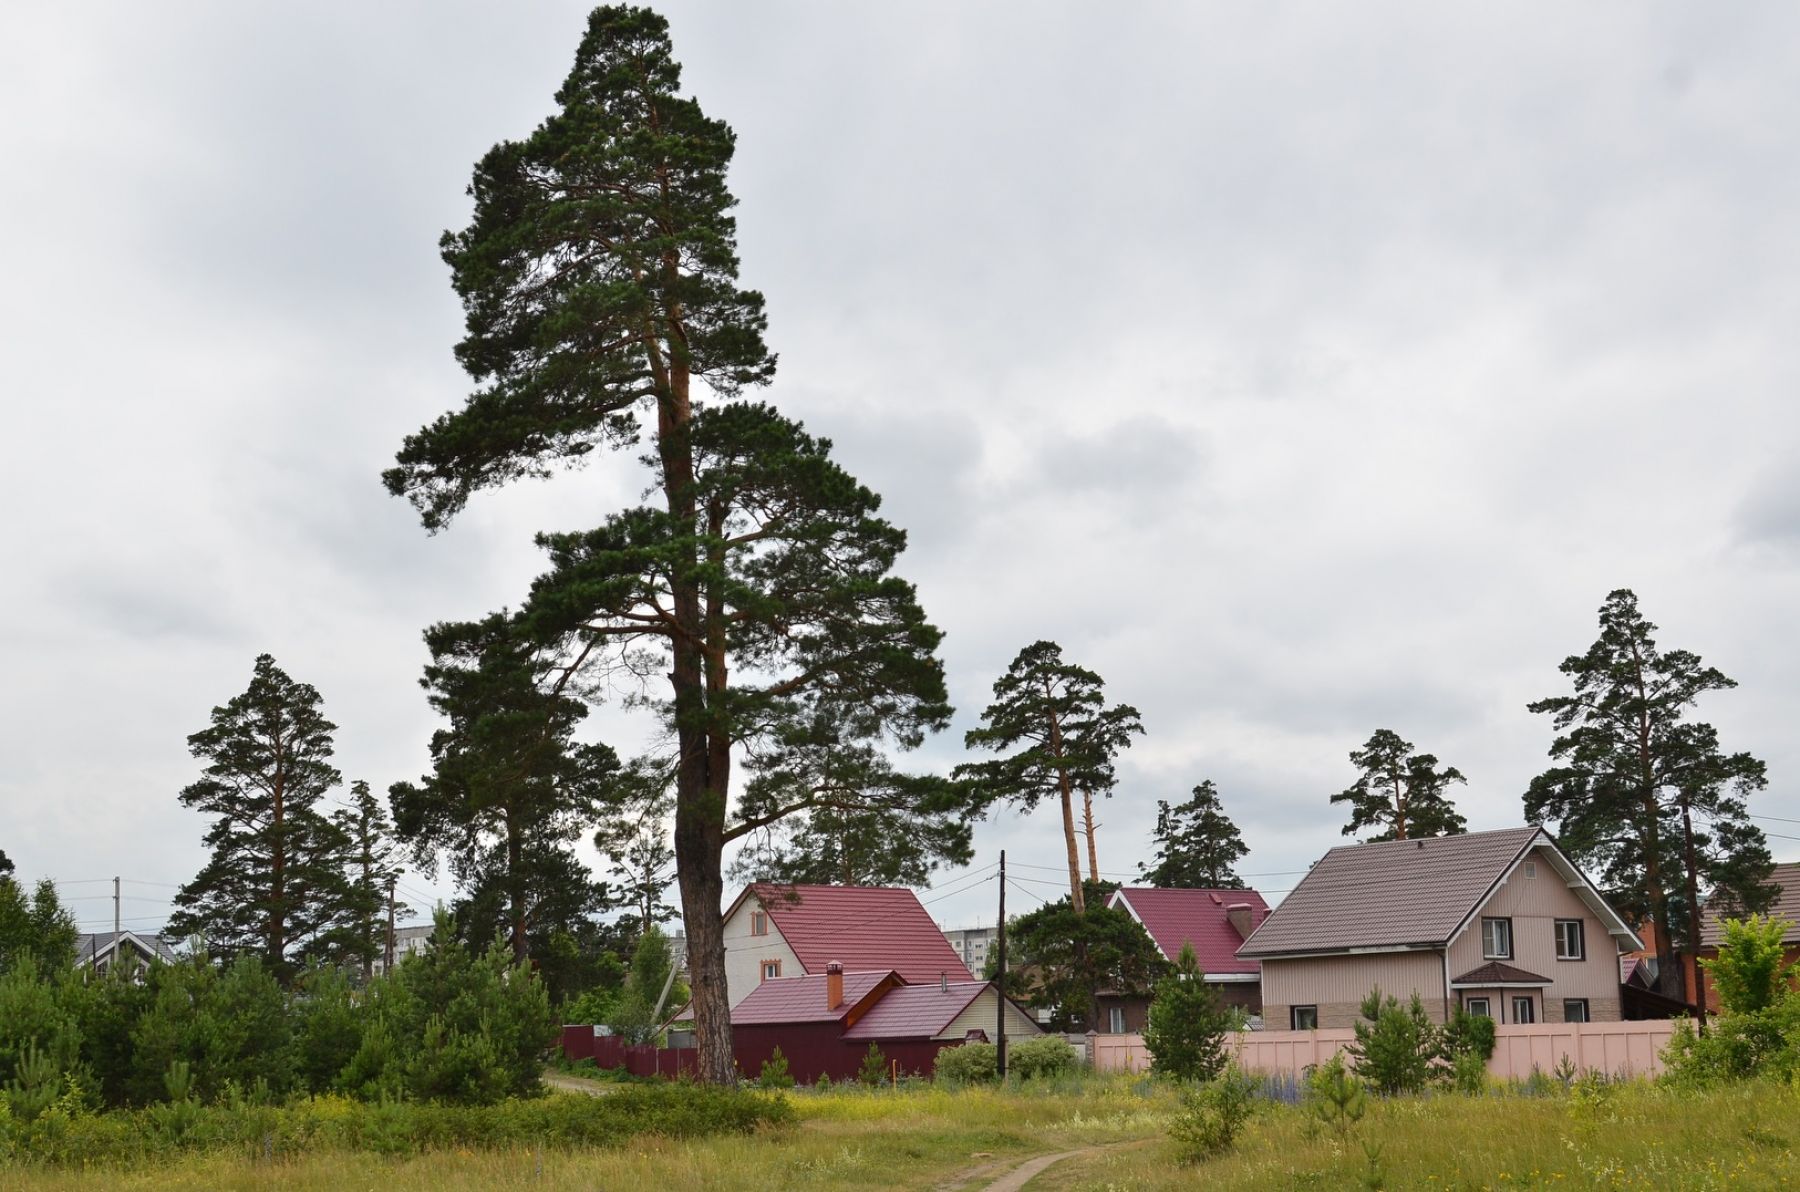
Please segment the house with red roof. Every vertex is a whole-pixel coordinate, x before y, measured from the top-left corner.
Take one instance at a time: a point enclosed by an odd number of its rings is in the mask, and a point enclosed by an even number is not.
[[[1224,1004],[1255,1015],[1261,1011],[1260,965],[1254,960],[1240,958],[1236,952],[1271,912],[1260,893],[1246,889],[1172,889],[1122,886],[1109,897],[1107,906],[1127,911],[1144,929],[1171,965],[1186,945],[1193,948],[1206,981],[1217,989]],[[1141,1032],[1147,1023],[1148,997],[1102,994],[1098,999],[1099,1028],[1111,1033]]]
[[[821,974],[768,978],[732,1007],[733,1050],[740,1070],[754,1077],[779,1046],[796,1080],[812,1083],[822,1074],[835,1080],[854,1079],[871,1044],[904,1073],[932,1073],[940,1050],[972,1040],[991,1041],[997,1030],[1001,1002],[992,982],[941,979],[928,983],[910,984],[895,970],[848,972],[829,962]],[[1009,998],[1005,1004],[1008,1040],[1038,1036],[1042,1029]]]
[[[911,889],[807,885],[790,886],[759,883],[748,886],[727,910],[723,921],[728,998],[734,1009],[768,980],[822,975],[830,962],[838,962],[846,975],[894,971],[906,985],[972,982],[972,974]]]

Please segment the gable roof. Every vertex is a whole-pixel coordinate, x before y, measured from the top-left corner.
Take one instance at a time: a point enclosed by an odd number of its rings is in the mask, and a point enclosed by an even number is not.
[[[1790,926],[1783,938],[1784,943],[1800,943],[1800,863],[1777,864],[1770,875],[1770,881],[1779,888],[1779,894],[1768,912],[1772,917],[1789,920]],[[1701,946],[1717,948],[1721,944],[1723,936],[1723,917],[1737,917],[1736,909],[1713,905],[1713,899],[1704,904],[1701,931]]]
[[[134,949],[147,959],[159,960],[166,963],[177,963],[179,957],[161,934],[141,933],[126,930],[118,933],[117,943]],[[109,931],[101,933],[83,933],[77,936],[76,957],[77,965],[88,965],[110,956],[115,946],[115,934]]]
[[[1480,966],[1451,979],[1450,985],[1454,988],[1468,986],[1482,987],[1505,986],[1547,986],[1555,983],[1551,979],[1500,961],[1490,961]]]
[[[941,974],[956,982],[975,979],[911,889],[814,885],[782,886],[758,882],[746,888],[725,915],[729,919],[749,895],[755,894],[773,924],[808,974],[820,974],[831,960],[841,962],[846,973],[895,970],[910,984],[938,983]]]
[[[1526,827],[1442,837],[1343,846],[1329,850],[1237,953],[1243,957],[1443,947],[1453,940],[1527,852],[1539,847],[1570,888],[1607,926],[1609,934],[1635,947],[1642,944],[1541,827]]]
[[[762,982],[730,1011],[733,1026],[836,1022],[854,1018],[869,1008],[866,1004],[880,998],[883,991],[901,984],[900,976],[891,970],[844,972],[844,1001],[835,1009],[828,1007],[825,974],[768,979]],[[690,1016],[685,1007],[681,1017]]]
[[[942,985],[938,983],[899,986],[886,992],[843,1036],[846,1041],[932,1038],[938,1035],[991,984],[983,981],[959,981]]]
[[[1230,923],[1227,912],[1230,905],[1245,904],[1250,907],[1252,932],[1271,912],[1259,892],[1247,889],[1170,889],[1146,887],[1123,887],[1113,893],[1107,905],[1125,908],[1145,929],[1167,959],[1173,964],[1184,943],[1192,944],[1202,971],[1207,975],[1256,974],[1260,968],[1255,960],[1236,955],[1245,940]]]

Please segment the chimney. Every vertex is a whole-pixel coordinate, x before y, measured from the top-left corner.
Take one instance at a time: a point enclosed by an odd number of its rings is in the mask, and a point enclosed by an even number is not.
[[[844,1003],[843,970],[841,963],[837,961],[830,961],[826,967],[826,990],[827,1008],[833,1010],[840,1008]]]
[[[1252,909],[1250,905],[1245,903],[1233,903],[1226,908],[1227,917],[1230,924],[1240,937],[1247,940],[1252,932]]]

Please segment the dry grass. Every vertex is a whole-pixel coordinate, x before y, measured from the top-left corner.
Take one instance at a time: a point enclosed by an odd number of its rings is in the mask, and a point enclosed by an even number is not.
[[[1259,1112],[1232,1153],[1196,1167],[1179,1167],[1164,1136],[1175,1101],[1168,1092],[1141,1081],[1119,1079],[1029,1091],[915,1089],[794,1094],[800,1124],[762,1135],[678,1143],[651,1139],[620,1151],[439,1153],[400,1161],[335,1152],[267,1166],[216,1155],[134,1172],[4,1171],[0,1185],[25,1192],[83,1188],[371,1190],[448,1192],[472,1188],[737,1190],[863,1188],[974,1188],[1030,1155],[1090,1146],[1105,1148],[1051,1167],[1028,1185],[1035,1192],[1211,1187],[1236,1189],[1357,1188],[1368,1165],[1360,1142],[1379,1145],[1386,1187],[1444,1189],[1589,1188],[1620,1189],[1750,1189],[1800,1186],[1800,1094],[1774,1085],[1748,1086],[1710,1093],[1684,1093],[1638,1086],[1570,1098],[1436,1098],[1376,1104],[1342,1150],[1295,1109],[1273,1105]]]

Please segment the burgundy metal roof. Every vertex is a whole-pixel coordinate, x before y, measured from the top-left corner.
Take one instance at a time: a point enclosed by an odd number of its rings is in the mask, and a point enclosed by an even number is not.
[[[1800,863],[1777,864],[1769,876],[1769,882],[1779,888],[1779,894],[1768,912],[1771,917],[1788,920],[1790,925],[1782,940],[1786,944],[1800,943]],[[1701,941],[1703,947],[1719,947],[1723,937],[1723,917],[1742,917],[1742,912],[1716,904],[1710,899],[1703,906]]]
[[[1259,957],[1288,953],[1341,952],[1360,947],[1443,946],[1541,830],[1528,827],[1441,837],[1341,846],[1326,853],[1240,949],[1240,956]]]
[[[764,980],[731,1010],[733,1026],[841,1021],[874,995],[878,998],[884,983],[898,984],[897,974],[886,969],[878,971],[848,972],[843,973],[844,1000],[835,1010],[827,1005],[826,977],[824,973]]]
[[[1174,962],[1184,943],[1192,943],[1202,971],[1208,974],[1254,974],[1260,971],[1256,960],[1237,957],[1237,950],[1245,941],[1227,919],[1228,907],[1246,903],[1251,909],[1250,927],[1252,931],[1271,913],[1263,897],[1252,889],[1173,889],[1126,887],[1114,892],[1112,902],[1126,904],[1170,961]]]
[[[786,886],[756,883],[745,892],[754,892],[807,973],[822,973],[829,961],[841,961],[846,972],[895,970],[910,984],[938,983],[941,974],[956,982],[974,980],[966,966],[911,889],[812,885]]]
[[[1452,986],[1531,985],[1553,985],[1552,979],[1497,961],[1491,961],[1452,979]]]
[[[849,1041],[925,1038],[935,1038],[988,987],[990,983],[978,981],[956,981],[944,987],[937,983],[902,986],[888,990],[842,1037]]]

